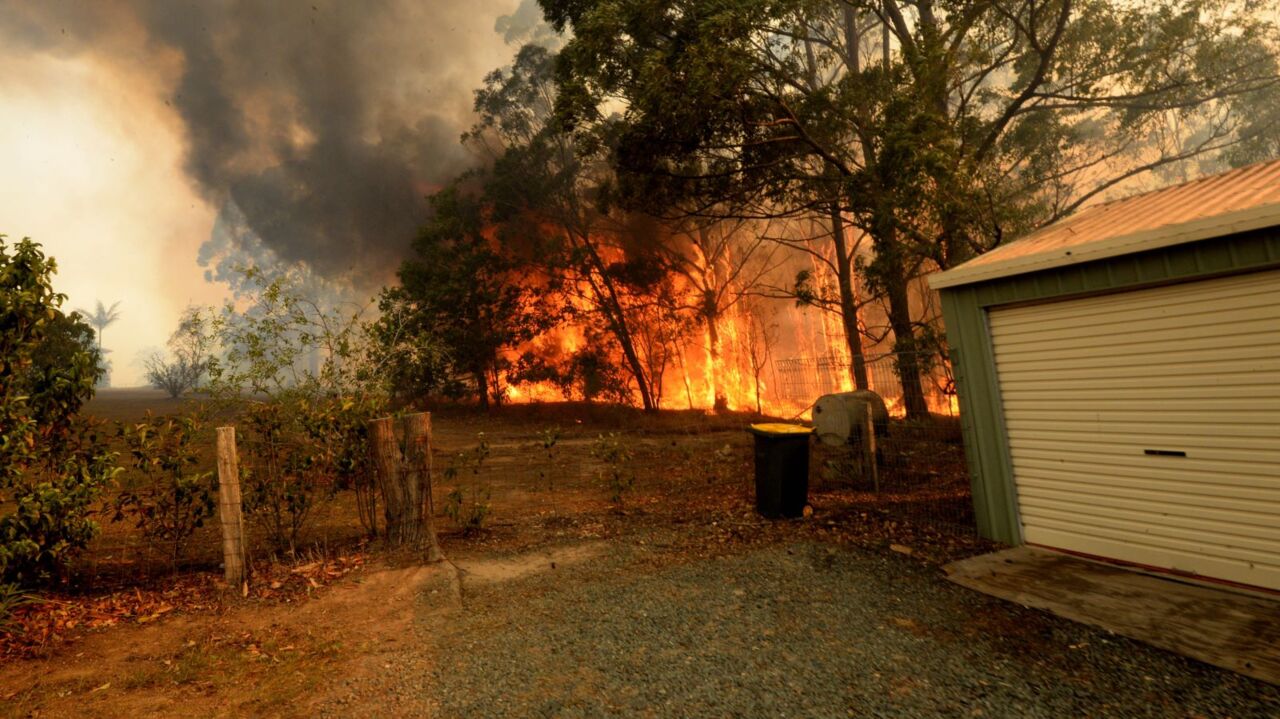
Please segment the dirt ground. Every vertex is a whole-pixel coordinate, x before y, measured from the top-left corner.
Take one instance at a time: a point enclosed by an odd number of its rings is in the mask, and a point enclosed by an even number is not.
[[[934,563],[899,551],[865,546],[826,526],[827,511],[797,522],[765,523],[734,507],[708,513],[708,522],[654,515],[584,517],[564,524],[554,541],[516,532],[475,545],[447,542],[451,564],[408,567],[394,557],[362,569],[300,604],[230,604],[220,612],[171,615],[145,625],[129,625],[96,632],[44,658],[17,661],[0,668],[0,696],[5,716],[76,717],[159,716],[401,717],[546,716],[1027,716],[1274,717],[1280,709],[1280,689],[948,584]]]
[[[954,587],[943,580],[939,562],[990,548],[977,538],[915,527],[869,510],[850,491],[814,491],[812,515],[795,521],[767,522],[752,511],[747,417],[674,413],[653,418],[609,407],[520,407],[495,415],[447,409],[435,413],[438,467],[483,440],[491,449],[483,474],[453,481],[488,487],[493,507],[484,530],[468,534],[445,522],[442,540],[450,563],[422,566],[416,558],[345,543],[327,548],[337,554],[359,551],[365,559],[332,583],[270,599],[227,597],[202,610],[181,609],[84,632],[32,656],[0,663],[0,715],[17,717],[220,716],[1203,716],[1280,716],[1280,689]],[[602,434],[626,437],[637,479],[619,506],[600,487],[602,465],[589,451]],[[96,408],[124,419],[151,401],[145,396],[122,393],[123,404]],[[537,441],[554,427],[559,447],[548,454]]]
[[[382,650],[404,636],[417,588],[435,571],[413,566],[416,558],[391,556],[363,543],[352,497],[346,492],[322,502],[307,534],[307,551],[297,560],[259,556],[254,564],[264,569],[247,600],[223,594],[209,599],[206,587],[216,581],[220,545],[213,526],[200,531],[178,576],[148,552],[145,540],[126,524],[103,522],[103,534],[87,551],[71,589],[42,595],[55,605],[111,600],[139,588],[137,607],[109,625],[89,629],[83,611],[59,625],[56,640],[36,647],[27,657],[0,660],[0,714],[18,716],[143,715],[307,715],[326,698],[324,687],[336,677],[357,675],[376,665]],[[437,469],[437,500],[459,485],[469,493],[481,489],[492,510],[481,532],[465,533],[442,518],[442,537],[449,555],[466,558],[478,578],[511,572],[506,562],[485,563],[491,553],[513,554],[574,540],[598,541],[661,504],[696,513],[697,502],[671,503],[692,488],[712,506],[743,494],[741,470],[749,443],[740,416],[709,417],[701,412],[667,412],[655,417],[622,408],[586,405],[549,407],[514,407],[492,414],[448,406],[435,412],[433,447]],[[85,411],[103,420],[129,422],[150,411],[160,415],[180,411],[196,402],[170,399],[161,392],[139,388],[101,390]],[[614,434],[629,447],[638,470],[621,510],[600,485],[601,464],[591,456],[593,443]],[[296,591],[301,580],[273,561],[309,565],[326,556],[361,559],[355,571],[334,585]],[[488,451],[478,472],[464,466],[451,480],[445,471],[459,454],[475,450],[483,442]],[[197,601],[165,603],[169,584],[181,584]],[[277,576],[291,585],[273,592]],[[548,435],[555,436],[554,448],[545,447]]]
[[[750,460],[750,438],[742,429],[753,419],[744,413],[710,416],[703,412],[664,411],[656,416],[617,406],[564,403],[505,407],[493,412],[448,406],[432,409],[436,499],[441,505],[453,489],[462,489],[466,503],[478,498],[492,509],[484,527],[503,533],[528,522],[552,523],[586,512],[609,511],[613,504],[595,447],[602,440],[616,440],[627,448],[627,502],[638,507],[679,496],[691,481],[701,490],[746,491],[744,468]],[[168,558],[128,523],[102,520],[102,531],[77,568],[78,581],[89,589],[163,580],[171,571]],[[331,496],[319,496],[301,543],[307,550],[327,554],[359,544],[362,534],[353,493],[344,491]],[[199,399],[175,400],[158,391],[144,388],[103,389],[85,408],[88,414],[112,422],[132,422],[148,411],[158,414],[174,413],[199,406]],[[208,523],[190,539],[181,567],[191,570],[216,570],[221,559],[221,544],[215,523]],[[209,420],[201,469],[214,470],[212,426],[223,422]],[[261,527],[249,522],[249,544],[260,548],[269,544]],[[477,464],[473,458],[482,445],[485,457]]]

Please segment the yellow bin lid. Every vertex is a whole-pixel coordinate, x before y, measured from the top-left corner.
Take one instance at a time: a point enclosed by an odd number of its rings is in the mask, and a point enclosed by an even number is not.
[[[808,435],[812,433],[812,428],[801,425],[784,423],[779,422],[777,423],[767,423],[753,424],[749,426],[749,430],[755,434],[771,436],[804,435]]]

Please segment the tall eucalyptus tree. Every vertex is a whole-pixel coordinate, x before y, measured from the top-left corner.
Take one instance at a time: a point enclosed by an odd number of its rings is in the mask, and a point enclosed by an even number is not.
[[[821,214],[829,219],[847,335],[856,336],[856,308],[850,279],[856,268],[886,306],[909,416],[927,415],[915,352],[929,331],[913,316],[910,282],[924,272],[953,265],[1027,230],[1060,217],[1114,187],[1174,163],[1258,146],[1275,132],[1280,114],[1255,111],[1276,105],[1276,27],[1237,0],[865,0],[540,0],[549,22],[572,35],[559,58],[557,115],[566,129],[620,121],[612,154],[624,202],[746,217]],[[1165,142],[1153,130],[1173,116],[1194,121],[1198,131],[1192,141]],[[871,260],[856,267],[845,224],[871,239]]]

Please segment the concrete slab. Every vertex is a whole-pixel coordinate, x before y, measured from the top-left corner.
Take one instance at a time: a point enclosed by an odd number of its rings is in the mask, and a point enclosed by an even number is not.
[[[1230,670],[1280,685],[1280,598],[1192,583],[1041,549],[1024,546],[953,562],[944,568],[951,581],[977,591],[1103,629]]]

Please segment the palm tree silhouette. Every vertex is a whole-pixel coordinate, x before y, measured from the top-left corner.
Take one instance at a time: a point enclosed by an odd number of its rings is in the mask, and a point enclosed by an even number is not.
[[[96,329],[99,352],[105,355],[102,340],[103,331],[108,326],[117,321],[120,317],[118,309],[120,302],[115,302],[108,309],[102,301],[98,299],[94,313],[81,309],[76,310],[90,324]]]

